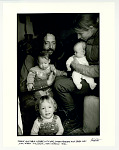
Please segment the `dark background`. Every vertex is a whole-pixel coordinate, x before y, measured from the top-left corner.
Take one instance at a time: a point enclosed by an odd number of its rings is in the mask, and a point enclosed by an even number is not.
[[[62,30],[66,30],[71,29],[73,21],[74,17],[75,19],[76,13],[47,13],[49,14],[45,13],[44,14],[19,14],[20,18],[20,22],[23,23],[27,22],[26,21],[26,16],[30,15],[28,16],[30,16],[30,19],[33,24],[33,30],[35,35],[39,34],[42,30],[46,29],[50,29],[57,30],[58,33],[58,31],[60,32]]]
[[[33,43],[37,37],[47,30],[53,30],[55,33],[56,37],[58,37],[57,42],[60,42],[62,43],[63,47],[59,46],[60,48],[59,54],[60,53],[63,53],[61,52],[60,51],[68,51],[67,55],[68,54],[69,55],[66,59],[73,54],[72,50],[70,50],[72,47],[70,40],[70,39],[66,39],[69,38],[73,39],[77,38],[75,37],[72,38],[72,36],[74,33],[73,26],[73,22],[77,14],[78,13],[42,13],[38,14],[18,14],[17,17],[17,25],[18,31],[17,35],[18,39],[18,67],[19,73],[21,68],[21,67],[26,56],[30,51],[30,50],[34,52],[35,54],[38,50],[39,51],[39,43],[40,39],[38,42],[34,42],[38,44],[35,44]],[[25,35],[30,35],[28,39],[25,38]],[[65,44],[69,46],[65,48]],[[58,47],[58,43],[57,43],[57,47]],[[71,54],[68,52],[72,52]],[[66,42],[69,41],[68,43]],[[57,51],[58,53],[58,50]]]

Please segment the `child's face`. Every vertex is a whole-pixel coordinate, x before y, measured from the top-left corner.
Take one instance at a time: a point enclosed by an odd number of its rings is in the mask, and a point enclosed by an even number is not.
[[[40,105],[39,111],[41,116],[46,119],[50,119],[52,117],[55,110],[54,109],[53,104],[46,100]]]
[[[38,64],[40,68],[44,70],[48,68],[49,66],[50,60],[42,57],[39,57],[38,60]]]
[[[79,43],[75,45],[74,48],[74,55],[78,58],[80,58],[84,56],[85,55],[85,51],[82,44],[80,43]]]

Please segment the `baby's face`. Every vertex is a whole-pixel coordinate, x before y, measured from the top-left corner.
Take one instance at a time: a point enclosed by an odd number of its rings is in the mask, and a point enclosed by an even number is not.
[[[85,51],[82,44],[80,43],[79,43],[75,45],[74,48],[74,54],[77,58],[81,58],[85,55]]]
[[[46,100],[41,104],[39,110],[40,108],[39,112],[40,110],[40,114],[43,118],[47,119],[49,119],[53,116],[54,112],[54,109],[53,104],[49,102]]]
[[[41,69],[46,70],[49,66],[50,60],[45,58],[39,57],[38,60],[38,64]]]

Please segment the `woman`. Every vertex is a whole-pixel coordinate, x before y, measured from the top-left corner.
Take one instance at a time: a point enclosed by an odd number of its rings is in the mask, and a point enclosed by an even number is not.
[[[72,69],[84,75],[91,77],[93,77],[97,83],[98,84],[99,76],[99,14],[78,14],[74,22],[74,31],[76,32],[77,36],[77,38],[85,41],[87,46],[86,47],[86,57],[89,63],[89,66],[86,66],[78,63],[78,61],[74,60],[71,64]],[[59,98],[59,102],[60,106],[65,112],[67,116],[66,120],[64,122],[64,131],[66,134],[74,129],[78,128],[81,124],[78,114],[79,113],[76,109],[76,103],[80,103],[77,101],[83,97],[91,93],[90,87],[89,86],[83,78],[81,82],[82,84],[82,89],[80,90],[77,89],[73,82],[71,78],[63,77],[61,78],[57,78],[54,87],[56,92]],[[98,95],[99,93],[98,86],[97,86],[95,90],[93,90],[92,94],[94,94]],[[74,98],[73,95],[75,95],[77,99]],[[67,53],[72,53],[70,52],[69,52],[69,48]],[[76,94],[80,95],[77,97]],[[71,41],[75,42],[72,40],[71,40]]]

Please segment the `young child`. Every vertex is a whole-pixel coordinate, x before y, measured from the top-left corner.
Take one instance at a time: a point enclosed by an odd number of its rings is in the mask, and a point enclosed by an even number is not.
[[[56,69],[54,65],[50,64],[50,61],[48,53],[45,52],[47,51],[42,51],[38,57],[37,61],[38,65],[30,69],[29,73],[27,77],[27,87],[28,91],[36,90],[35,93],[35,98],[38,98],[43,95],[50,94],[51,96],[53,95],[52,91],[50,87],[48,87],[42,90],[40,90],[41,88],[41,81],[46,80],[47,80],[49,76],[52,72],[56,75],[54,76],[66,75],[66,72],[62,71]]]
[[[74,45],[74,55],[69,58],[66,62],[67,71],[71,71],[70,65],[73,60],[76,59],[77,59],[79,63],[85,65],[89,65],[88,61],[86,59],[85,54],[85,50],[86,46],[85,42],[81,41],[79,42]],[[81,79],[85,79],[89,85],[92,90],[96,87],[97,84],[95,83],[93,78],[80,74],[79,72],[73,71],[72,76],[73,81],[77,88],[80,89],[82,88]]]
[[[64,131],[60,117],[56,115],[54,115],[55,110],[56,112],[57,106],[57,105],[54,99],[51,97],[47,95],[46,96],[42,96],[41,98],[36,101],[36,107],[35,107],[37,112],[38,112],[39,115],[40,113],[40,117],[39,117],[35,120],[31,131],[31,135],[62,135]]]

